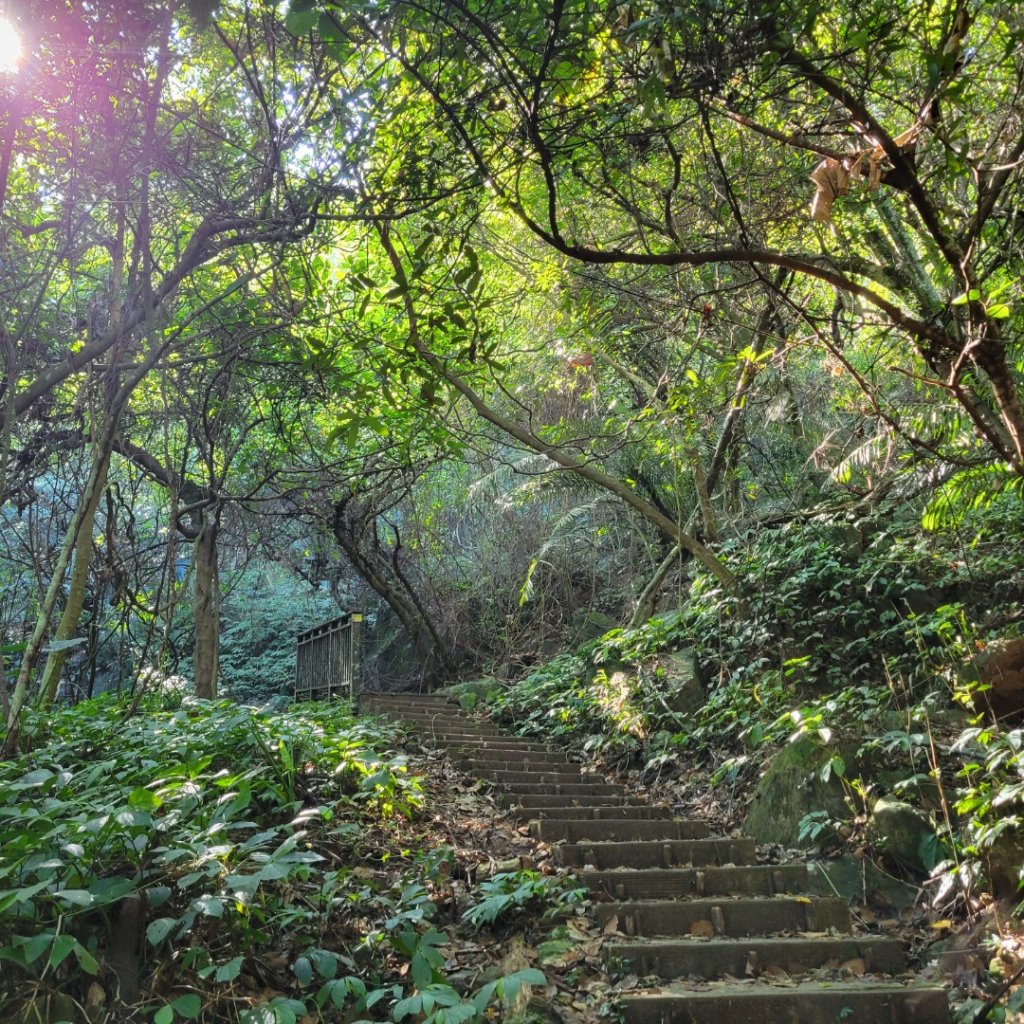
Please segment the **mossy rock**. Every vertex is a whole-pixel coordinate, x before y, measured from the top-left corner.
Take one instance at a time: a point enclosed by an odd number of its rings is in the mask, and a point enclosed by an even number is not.
[[[901,880],[883,870],[870,859],[863,859],[847,853],[837,858],[823,861],[811,861],[808,866],[811,889],[816,893],[825,896],[838,895],[859,905],[865,904],[886,916],[915,905],[920,892],[918,886]]]
[[[690,649],[659,654],[654,665],[658,687],[664,698],[666,706],[674,712],[691,715],[701,708],[705,702],[705,694],[701,683],[698,666],[694,653]]]
[[[571,616],[570,625],[580,643],[598,639],[617,626],[618,622],[610,616],[599,611],[591,609],[577,609]]]
[[[472,710],[481,703],[486,703],[487,698],[504,688],[505,684],[493,677],[483,677],[478,679],[465,681],[438,689],[436,693],[458,703],[467,710]]]
[[[837,773],[824,771],[825,767],[837,752],[834,748],[824,746],[808,735],[790,743],[775,754],[754,790],[744,828],[745,832],[759,842],[781,844],[788,847],[818,845],[813,840],[800,838],[800,823],[805,816],[813,812],[825,812],[828,818],[842,820],[850,816],[844,787]],[[839,751],[844,758],[847,752]]]
[[[919,876],[925,876],[939,859],[940,850],[935,832],[927,814],[910,804],[891,797],[882,797],[875,804],[865,830],[865,838],[893,865]]]
[[[1014,830],[998,836],[993,843],[980,851],[987,883],[992,895],[997,899],[1012,899],[1019,898],[1022,878],[1024,874],[1024,833]]]

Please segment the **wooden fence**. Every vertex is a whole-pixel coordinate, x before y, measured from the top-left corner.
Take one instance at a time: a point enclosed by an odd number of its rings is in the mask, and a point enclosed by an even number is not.
[[[336,696],[355,697],[359,690],[359,669],[362,614],[346,614],[297,635],[295,687],[295,700],[325,700]]]

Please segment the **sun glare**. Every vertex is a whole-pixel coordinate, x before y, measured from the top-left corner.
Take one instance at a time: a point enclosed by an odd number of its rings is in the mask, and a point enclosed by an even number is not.
[[[8,20],[0,17],[0,72],[12,72],[17,70],[22,53],[21,42],[19,35],[14,25]]]

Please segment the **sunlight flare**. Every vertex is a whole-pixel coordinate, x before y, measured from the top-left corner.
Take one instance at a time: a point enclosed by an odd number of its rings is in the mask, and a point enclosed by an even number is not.
[[[17,70],[22,56],[22,48],[20,36],[14,24],[5,18],[0,18],[0,72],[12,72]]]

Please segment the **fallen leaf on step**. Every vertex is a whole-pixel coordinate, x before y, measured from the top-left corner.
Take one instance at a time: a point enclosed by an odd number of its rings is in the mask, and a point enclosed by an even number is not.
[[[689,930],[691,934],[700,937],[705,937],[710,938],[714,936],[715,930],[711,921],[703,919],[699,919],[691,923]]]
[[[613,915],[604,926],[603,930],[603,934],[607,935],[619,933],[619,920],[618,915]]]
[[[849,974],[855,977],[862,977],[866,972],[866,964],[864,958],[853,958],[840,964],[839,969],[840,973]]]

